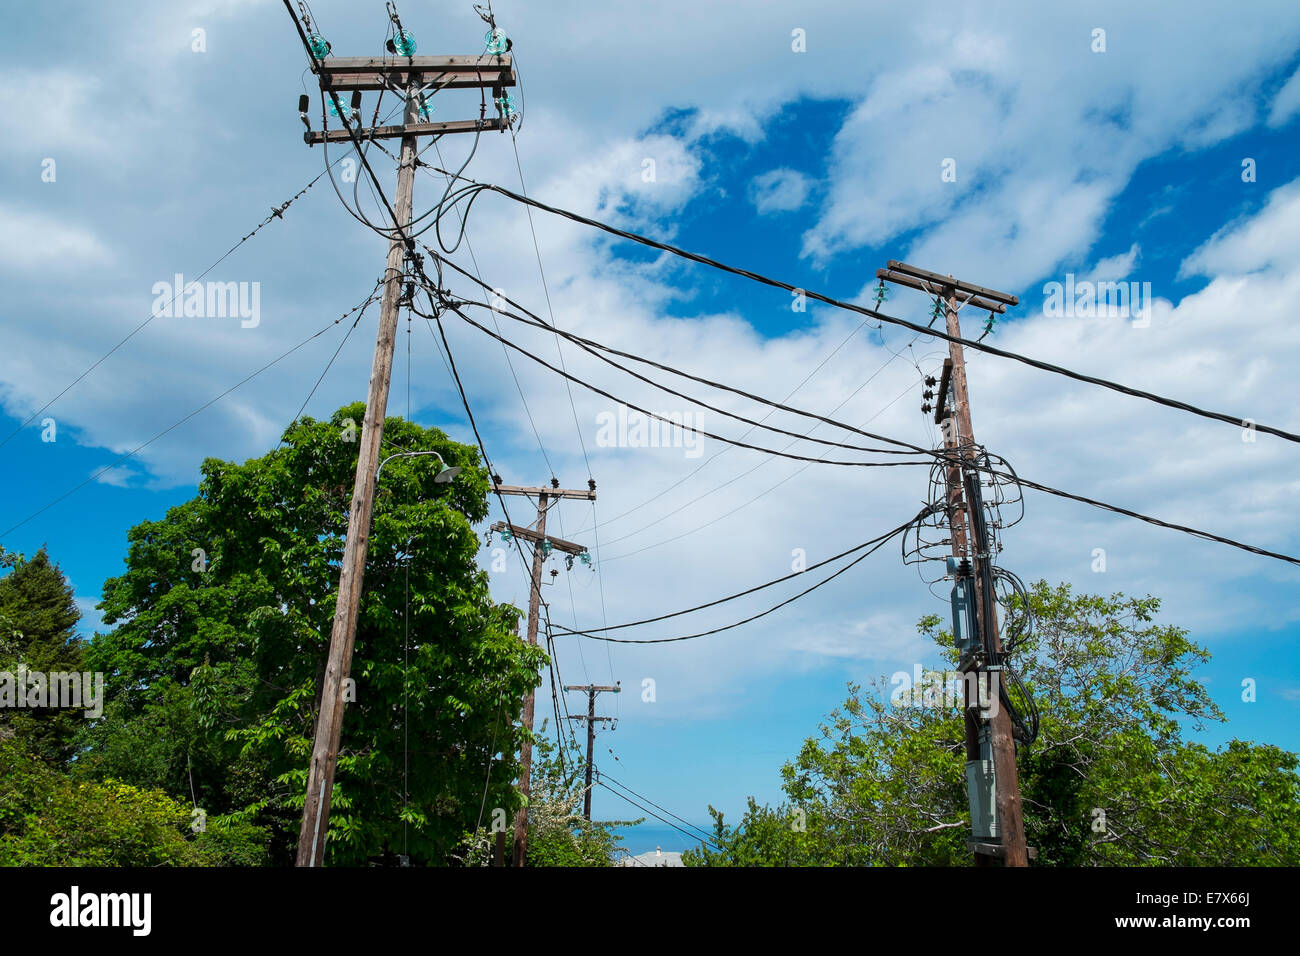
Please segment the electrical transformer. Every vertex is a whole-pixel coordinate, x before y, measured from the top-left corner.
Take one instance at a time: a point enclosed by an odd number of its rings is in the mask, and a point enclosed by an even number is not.
[[[965,763],[972,834],[976,838],[1000,838],[1000,831],[998,825],[996,809],[996,790],[993,760],[989,759],[969,761]]]
[[[953,624],[952,632],[957,649],[963,654],[974,649],[978,643],[978,630],[975,626],[975,607],[973,587],[974,582],[969,573],[969,566],[951,557],[947,559],[949,573],[955,575],[955,581],[951,593]]]

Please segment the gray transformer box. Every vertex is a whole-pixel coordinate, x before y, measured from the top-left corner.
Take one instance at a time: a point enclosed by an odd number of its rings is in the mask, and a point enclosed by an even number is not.
[[[996,789],[993,760],[976,760],[966,762],[966,771],[968,795],[973,837],[1000,839],[1000,829],[998,825],[996,810]]]
[[[956,647],[963,655],[975,649],[978,644],[977,630],[974,626],[974,616],[973,579],[969,577],[957,577],[951,592],[951,600],[953,620],[953,634]]]

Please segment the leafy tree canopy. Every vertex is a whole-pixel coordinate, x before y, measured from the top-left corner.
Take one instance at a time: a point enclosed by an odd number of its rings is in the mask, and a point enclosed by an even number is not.
[[[1300,781],[1297,756],[1273,746],[1235,740],[1216,752],[1184,738],[1184,731],[1225,719],[1192,672],[1210,657],[1179,628],[1155,622],[1158,599],[1083,595],[1039,581],[1028,596],[1035,624],[1015,662],[1043,717],[1038,740],[1018,753],[1027,841],[1038,849],[1039,865],[1297,865],[1300,861]],[[970,865],[968,804],[964,776],[964,735],[959,708],[896,706],[883,678],[868,690],[851,684],[849,698],[781,771],[787,802],[775,808],[750,802],[739,826],[729,828],[714,810],[717,852],[702,848],[683,856],[688,865]],[[952,665],[957,661],[950,635],[933,615],[918,625]]]
[[[267,829],[271,862],[288,863],[296,842],[320,686],[331,629],[364,404],[341,407],[327,422],[304,418],[287,429],[277,450],[243,464],[207,459],[197,497],[131,529],[125,573],[106,582],[100,607],[112,631],[97,636],[86,652],[92,666],[107,673],[109,703],[104,719],[86,733],[79,772],[187,796],[218,825],[252,822]],[[487,518],[488,479],[474,448],[454,442],[439,430],[392,418],[385,421],[383,457],[403,451],[434,451],[465,470],[450,483],[435,484],[436,458],[397,458],[384,467],[375,503],[360,613],[330,823],[327,863],[355,864],[407,854],[413,863],[442,863],[475,824],[482,801],[514,811],[520,727],[514,719],[546,656],[517,638],[518,610],[491,601],[486,574],[475,564],[479,543],[473,525]]]

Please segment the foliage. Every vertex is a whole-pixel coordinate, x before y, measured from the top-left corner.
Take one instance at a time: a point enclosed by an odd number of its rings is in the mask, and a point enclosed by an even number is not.
[[[113,632],[96,636],[87,654],[110,684],[107,718],[86,733],[81,772],[96,780],[111,777],[190,796],[216,826],[255,823],[267,828],[272,863],[288,863],[296,843],[321,683],[333,617],[364,405],[358,402],[319,422],[305,417],[285,431],[280,449],[242,464],[207,459],[197,497],[131,529],[126,573],[106,581],[101,608]],[[518,610],[491,601],[486,574],[477,567],[478,537],[472,526],[487,517],[487,478],[475,449],[398,418],[384,425],[385,455],[426,449],[465,469],[452,483],[435,484],[436,458],[397,458],[384,466],[374,508],[351,677],[331,812],[327,864],[349,866],[406,852],[415,863],[441,863],[475,821],[486,779],[491,803],[514,810],[518,728],[512,720],[546,656],[517,638]]]
[[[12,568],[0,581],[0,670],[14,672],[21,663],[29,671],[46,673],[82,671],[83,643],[75,631],[80,617],[71,588],[59,567],[51,562],[44,547],[31,558],[0,551],[0,567]],[[72,756],[74,736],[85,718],[83,709],[62,710],[41,708],[29,710],[0,710],[0,736],[21,736],[42,759],[61,762]]]
[[[1224,718],[1192,671],[1210,657],[1178,627],[1155,623],[1158,599],[1074,595],[1069,587],[1037,583],[1028,598],[1037,625],[1014,661],[1043,715],[1038,740],[1018,753],[1027,842],[1037,848],[1039,865],[1295,865],[1300,862],[1300,781],[1297,756],[1277,748],[1234,740],[1218,752],[1184,740],[1183,732]],[[717,852],[702,848],[684,855],[687,865],[969,865],[969,815],[964,776],[964,733],[959,709],[893,706],[883,678],[867,693],[853,684],[846,702],[782,770],[783,788],[791,803],[774,810],[751,802],[738,827],[726,827],[721,814],[714,812]],[[931,615],[918,628],[955,664],[951,637]]]
[[[262,836],[247,826],[198,834],[193,831],[190,808],[160,790],[141,789],[116,781],[79,781],[57,771],[15,737],[0,740],[0,829],[0,866],[144,866],[245,865],[262,862],[257,846]]]
[[[561,764],[560,750],[545,737],[545,720],[534,742],[530,781],[527,848],[524,865],[532,867],[590,867],[611,866],[619,847],[615,827],[627,825],[629,821],[587,821],[582,813],[585,793],[584,766],[571,763]],[[466,866],[490,866],[496,837],[490,825],[467,834],[460,855]],[[507,859],[512,845],[513,816],[500,817],[507,827]]]

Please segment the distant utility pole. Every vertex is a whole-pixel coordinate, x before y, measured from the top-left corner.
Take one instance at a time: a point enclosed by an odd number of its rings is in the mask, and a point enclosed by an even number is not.
[[[297,854],[297,866],[319,866],[323,862],[343,714],[343,689],[350,669],[361,597],[377,470],[392,369],[395,336],[406,261],[414,252],[414,243],[404,233],[411,220],[418,137],[504,128],[502,117],[460,122],[422,123],[427,94],[446,88],[502,88],[516,84],[510,55],[454,56],[392,56],[384,58],[330,58],[328,44],[314,34],[310,40],[305,36],[321,86],[339,113],[348,112],[358,126],[361,90],[402,90],[406,99],[403,125],[311,132],[303,96],[299,110],[309,128],[303,139],[310,145],[387,138],[401,138],[400,161],[394,210],[396,231],[389,246],[381,308],[339,582],[336,607],[320,701]],[[351,91],[351,111],[343,107],[339,91]]]
[[[595,685],[566,685],[564,689],[568,691],[575,690],[588,692],[589,701],[587,715],[570,716],[569,719],[575,721],[587,721],[587,750],[585,779],[584,818],[590,823],[592,798],[595,724],[601,721],[611,721],[615,718],[595,715],[595,698],[597,693],[602,692],[621,693],[621,686]]]
[[[962,345],[950,341],[935,409],[935,423],[943,425],[944,445],[951,458],[946,470],[947,498],[953,556],[952,571],[959,582],[971,582],[965,600],[973,598],[975,634],[974,651],[962,654],[962,671],[987,674],[990,699],[1000,694],[1003,683],[1002,649],[994,595],[990,548],[980,489]],[[1000,699],[990,700],[990,715],[986,721],[966,684],[965,733],[968,781],[974,828],[984,769],[991,761],[999,837],[995,843],[990,836],[973,833],[970,843],[977,865],[988,865],[992,858],[1001,858],[1005,866],[1028,866],[1015,747],[1010,715]],[[942,301],[948,335],[960,339],[959,309],[965,306],[992,313],[1004,313],[1007,305],[1018,306],[1018,297],[890,260],[887,269],[877,270],[878,279],[921,291]]]
[[[538,498],[536,530],[499,521],[490,526],[493,532],[505,532],[533,544],[533,558],[527,630],[527,642],[536,647],[539,619],[542,572],[549,550],[554,549],[575,556],[586,552],[586,547],[546,534],[546,519],[549,508],[548,501],[553,503],[565,498],[572,498],[596,501],[595,482],[591,480],[587,491],[559,489],[557,480],[552,479],[552,488],[504,486],[494,477],[494,489],[499,494]],[[520,773],[519,788],[525,802],[515,816],[512,866],[523,867],[526,853],[528,816],[527,800],[530,794],[532,745],[531,738],[535,713],[534,689],[530,687],[525,696],[522,717],[524,732],[520,750]]]

